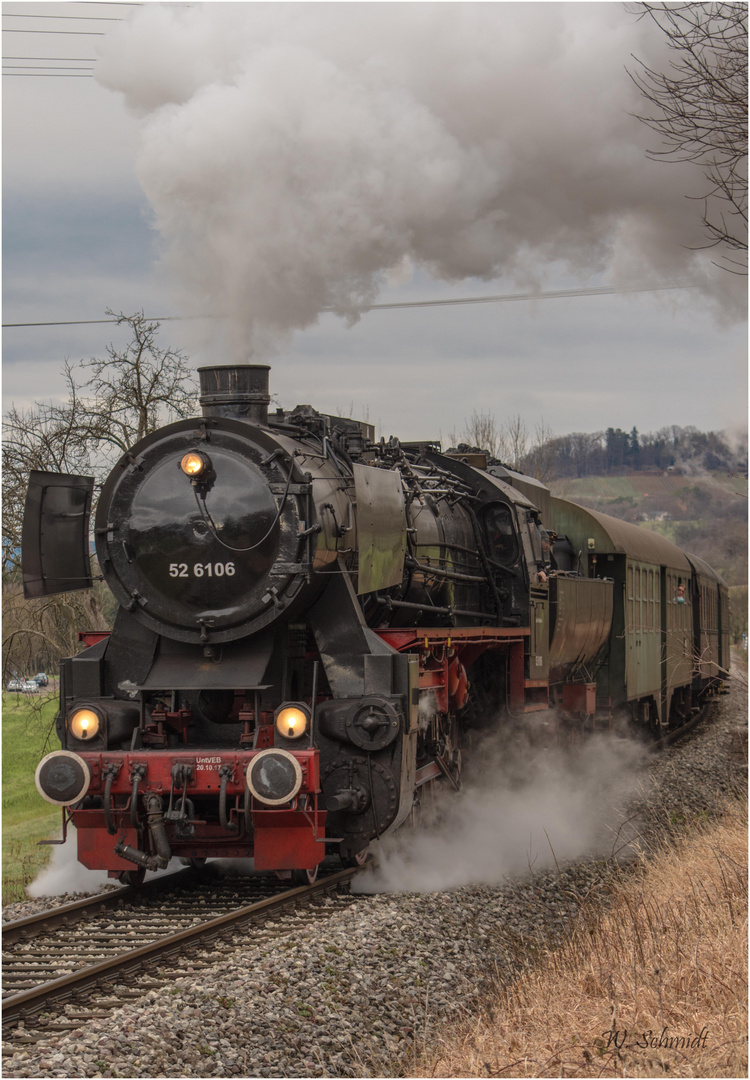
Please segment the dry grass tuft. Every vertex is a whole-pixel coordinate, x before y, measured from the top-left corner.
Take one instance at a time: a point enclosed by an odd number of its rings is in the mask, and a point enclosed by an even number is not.
[[[491,1014],[440,1037],[423,1049],[411,1075],[448,1077],[651,1076],[708,1077],[747,1075],[747,831],[744,804],[737,803],[717,822],[708,824],[620,881],[605,912],[583,906],[573,936],[562,946],[547,948],[540,964],[522,974],[514,985],[500,989]]]

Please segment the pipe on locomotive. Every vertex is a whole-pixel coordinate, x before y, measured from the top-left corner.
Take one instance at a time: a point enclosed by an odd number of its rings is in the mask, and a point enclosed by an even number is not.
[[[267,425],[270,400],[269,385],[269,365],[247,364],[204,366],[198,369],[200,384],[200,403],[204,417],[237,419],[259,426]]]

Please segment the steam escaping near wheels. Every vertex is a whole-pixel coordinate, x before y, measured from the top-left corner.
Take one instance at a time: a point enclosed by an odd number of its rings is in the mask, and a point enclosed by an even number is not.
[[[51,855],[49,863],[25,888],[29,898],[79,893],[84,894],[92,894],[102,891],[108,887],[118,887],[120,882],[108,877],[106,870],[89,869],[77,861],[77,831],[74,825],[68,824],[68,842],[63,845],[51,845]],[[166,874],[172,873],[181,868],[178,860],[174,859],[165,870],[153,872],[147,871],[147,880]]]
[[[374,860],[352,881],[352,893],[433,892],[474,884],[499,885],[511,875],[544,869],[584,855],[608,857],[616,851],[623,855],[637,836],[637,823],[626,823],[628,802],[644,785],[645,746],[635,739],[613,739],[600,735],[576,745],[556,743],[533,746],[525,739],[513,746],[486,739],[471,760],[480,766],[470,770],[460,793],[451,793],[422,814],[419,830],[403,829],[372,846]]]

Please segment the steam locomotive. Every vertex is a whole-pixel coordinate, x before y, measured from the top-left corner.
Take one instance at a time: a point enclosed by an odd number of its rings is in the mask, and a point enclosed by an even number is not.
[[[311,881],[327,853],[348,865],[363,861],[368,844],[417,816],[422,798],[461,785],[461,754],[474,735],[552,708],[576,729],[607,725],[622,712],[644,729],[661,732],[680,724],[728,675],[727,585],[705,563],[656,534],[553,497],[545,486],[466,448],[443,454],[438,443],[376,440],[369,424],[319,413],[307,405],[269,415],[268,366],[238,365],[200,368],[202,417],[172,423],[139,441],[116,465],[99,496],[94,529],[98,564],[119,605],[112,630],[81,632],[82,651],[62,662],[57,732],[62,746],[39,762],[35,784],[44,799],[63,808],[63,828],[75,825],[80,863],[132,883],[176,857],[196,864],[208,858],[253,858],[255,868]],[[30,477],[23,532],[23,575],[27,598],[92,586],[89,529],[92,478],[37,472]]]

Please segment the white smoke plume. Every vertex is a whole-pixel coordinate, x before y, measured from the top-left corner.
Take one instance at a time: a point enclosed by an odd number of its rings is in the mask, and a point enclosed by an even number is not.
[[[77,893],[90,894],[102,891],[106,885],[118,887],[120,884],[116,878],[109,878],[106,870],[92,870],[82,865],[77,858],[77,831],[73,825],[68,825],[66,844],[52,846],[50,862],[26,888],[27,895],[33,898]],[[173,873],[182,868],[182,864],[174,858],[166,869],[153,872],[147,871],[146,880],[169,873]],[[133,864],[133,870],[138,868]]]
[[[582,744],[535,746],[529,742],[499,744],[497,737],[486,739],[470,761],[474,768],[460,794],[450,797],[443,786],[436,821],[424,827],[396,831],[375,847],[376,867],[365,871],[352,882],[352,891],[366,893],[406,891],[424,893],[476,884],[501,884],[509,875],[530,870],[536,871],[585,855],[604,857],[622,854],[637,835],[638,823],[629,819],[628,801],[643,784],[644,747],[634,741],[597,735]]]
[[[49,863],[25,889],[29,897],[54,896],[69,893],[94,893],[100,891],[107,884],[117,884],[113,879],[108,879],[106,871],[88,869],[77,861],[77,832],[73,826],[68,826],[66,844],[53,846]]]
[[[657,67],[668,63],[660,30],[614,3],[311,4],[210,3],[187,6],[147,4],[104,40],[97,77],[143,119],[138,171],[164,244],[164,258],[176,275],[184,313],[223,315],[227,350],[235,361],[271,354],[297,329],[313,324],[326,307],[353,322],[386,281],[403,280],[414,266],[446,281],[507,275],[526,289],[542,286],[546,267],[553,261],[581,280],[604,272],[614,284],[630,285],[690,279],[741,314],[745,287],[711,265],[711,252],[690,250],[705,244],[699,212],[705,183],[699,169],[683,164],[649,162],[644,153],[658,139],[633,116],[643,105],[625,70],[633,54]]]

